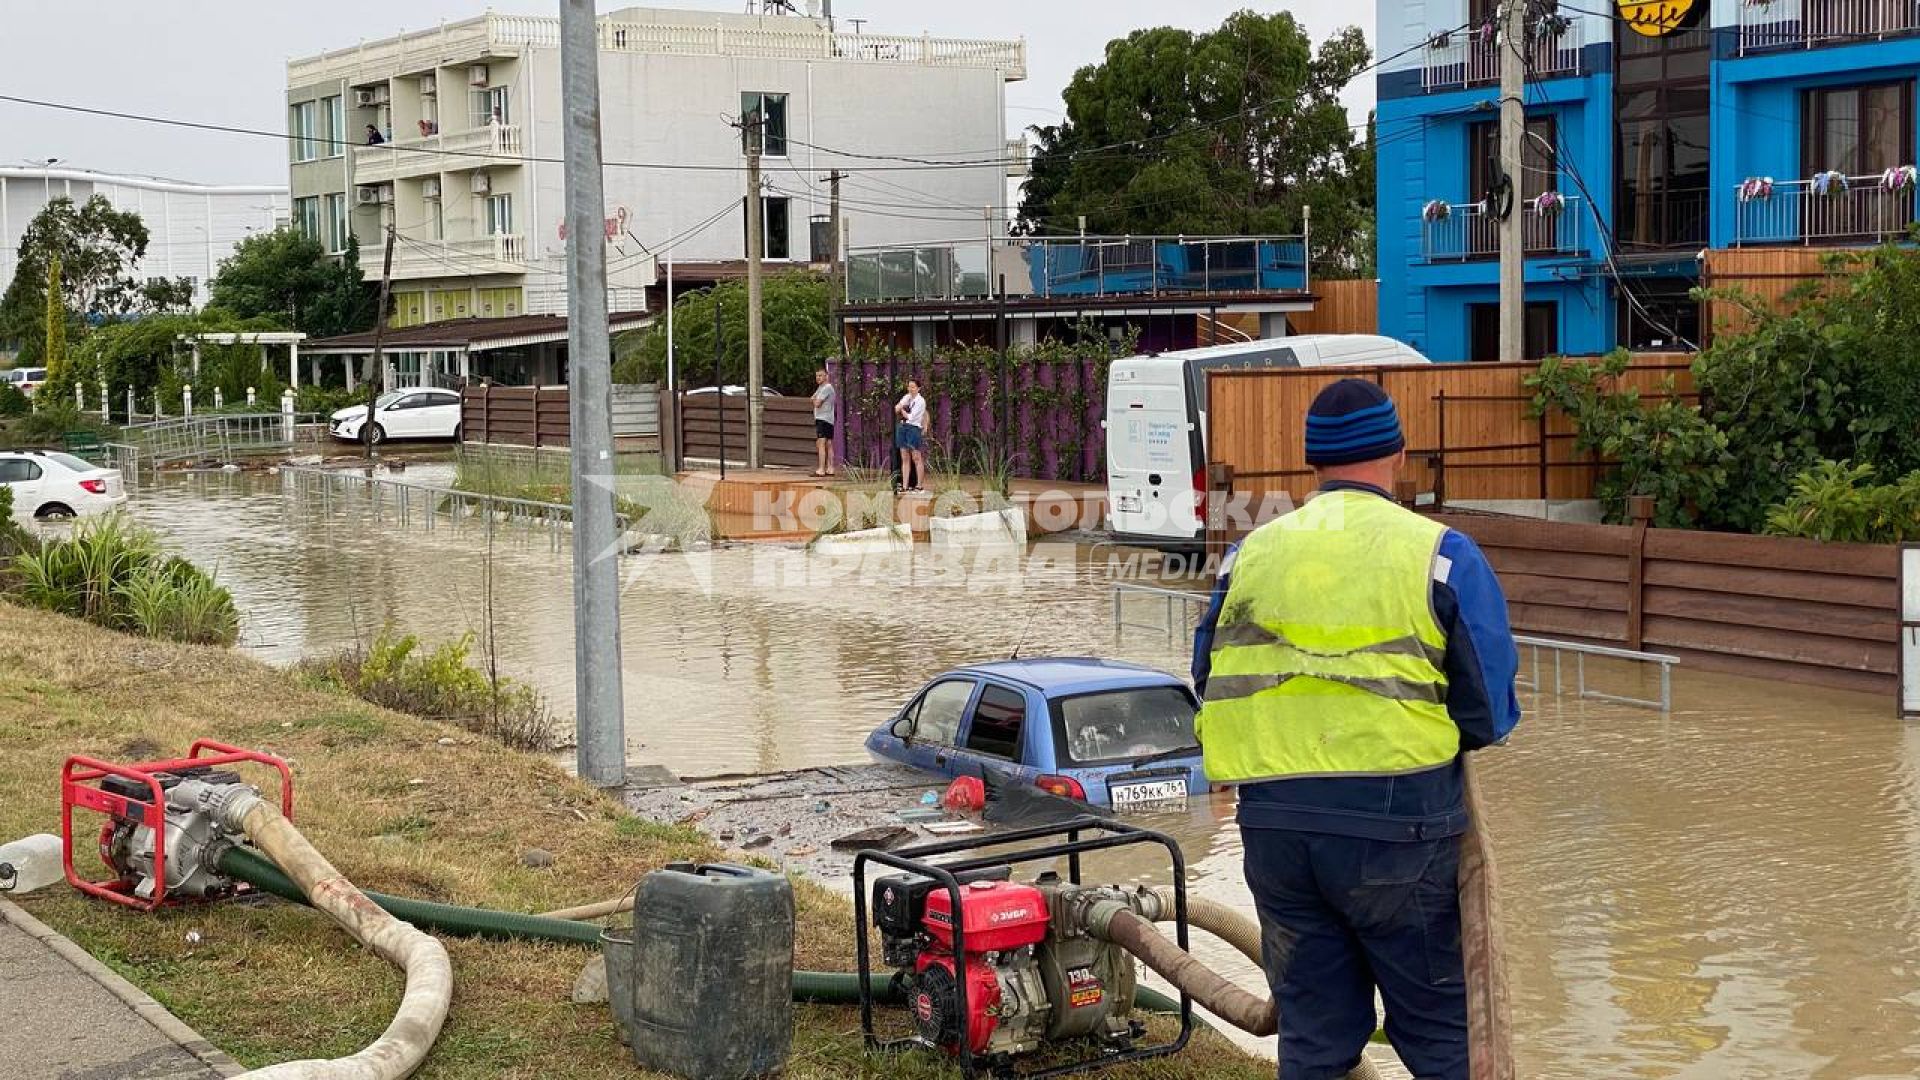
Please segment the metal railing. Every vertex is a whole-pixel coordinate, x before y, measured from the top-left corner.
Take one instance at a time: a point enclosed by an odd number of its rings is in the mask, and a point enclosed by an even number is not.
[[[1112,605],[1114,634],[1116,643],[1126,629],[1149,630],[1164,634],[1168,645],[1176,645],[1192,631],[1193,625],[1187,611],[1177,609],[1175,605],[1183,603],[1190,607],[1204,608],[1212,598],[1210,592],[1194,592],[1130,583],[1115,583],[1112,587]],[[1162,623],[1129,622],[1125,620],[1125,601],[1130,595],[1158,599],[1164,603],[1165,619]]]
[[[1920,5],[1911,0],[1744,0],[1737,6],[1738,52],[1742,54],[1800,48],[1813,48],[1828,44],[1881,39],[1920,33]]]
[[[1498,257],[1500,241],[1499,222],[1482,203],[1449,204],[1447,217],[1423,219],[1423,257],[1430,261],[1463,260]],[[1521,216],[1525,250],[1528,255],[1570,255],[1584,251],[1582,221],[1587,212],[1584,201],[1577,197],[1562,197],[1562,205],[1556,210],[1544,213],[1529,202],[1515,209]]]
[[[846,295],[849,303],[990,298],[995,280],[1004,274],[1009,280],[1009,294],[1047,298],[1088,298],[1305,291],[1310,286],[1307,233],[1295,236],[1237,237],[1142,236],[960,241],[940,244],[870,248],[849,254]]]
[[[1897,191],[1887,190],[1880,175],[1846,177],[1844,185],[1828,182],[1823,190],[1814,180],[1777,182],[1764,195],[1745,184],[1735,188],[1735,246],[1839,241],[1869,244],[1888,237],[1903,236],[1916,221],[1916,186]]]
[[[987,68],[998,69],[1009,82],[1026,78],[1026,47],[1023,40],[967,39],[837,32],[818,21],[770,19],[746,26],[732,20],[633,22],[602,18],[598,25],[599,47],[606,51]],[[376,78],[423,73],[494,57],[516,56],[523,48],[558,48],[560,23],[553,17],[490,14],[437,27],[288,62],[288,85],[303,86],[345,76],[359,83]]]
[[[1455,32],[1427,45],[1422,66],[1422,87],[1426,92],[1497,83],[1500,76],[1500,48],[1495,34],[1479,30]],[[1551,78],[1581,74],[1584,33],[1582,22],[1573,22],[1557,32],[1537,31],[1530,43],[1530,78]]]
[[[1552,690],[1555,695],[1566,694],[1563,657],[1571,653],[1574,659],[1574,694],[1581,699],[1606,701],[1657,709],[1662,712],[1670,712],[1672,703],[1671,669],[1680,662],[1679,658],[1671,655],[1515,634],[1514,640],[1517,646],[1531,650],[1531,681],[1516,680],[1516,687],[1536,692],[1544,692],[1542,652],[1552,652]],[[1589,688],[1586,661],[1589,656],[1658,666],[1659,698],[1645,698],[1601,692]]]
[[[557,554],[568,546],[572,523],[572,508],[565,504],[489,495],[381,476],[372,476],[360,470],[330,469],[307,466],[285,466],[281,471],[283,490],[330,515],[352,508],[368,515],[374,522],[435,531],[444,528],[457,532],[473,526],[490,533],[503,527],[546,539],[549,551]],[[615,520],[619,534],[626,535],[632,523],[628,515],[616,513]]]
[[[124,427],[122,443],[139,458],[156,465],[185,460],[231,461],[236,456],[289,450],[295,442],[297,427],[326,419],[316,414],[275,413],[215,413],[184,417],[173,417]]]

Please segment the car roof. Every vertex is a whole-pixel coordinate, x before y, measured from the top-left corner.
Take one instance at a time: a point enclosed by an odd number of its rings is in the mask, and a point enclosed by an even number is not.
[[[1158,685],[1185,685],[1178,678],[1160,670],[1125,662],[1085,657],[1049,657],[1026,659],[1014,659],[970,665],[955,669],[951,674],[987,675],[1033,687],[1050,696],[1061,696],[1094,691]]]

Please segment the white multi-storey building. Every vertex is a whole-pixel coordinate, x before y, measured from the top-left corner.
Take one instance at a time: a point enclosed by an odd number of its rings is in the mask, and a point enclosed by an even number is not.
[[[840,32],[829,17],[630,8],[600,18],[599,57],[609,275],[614,311],[641,309],[668,240],[714,218],[706,228],[672,246],[675,263],[738,264],[744,257],[745,142],[729,119],[758,117],[764,141],[765,258],[803,264],[829,257],[827,171],[877,163],[851,154],[985,163],[892,174],[914,194],[891,198],[848,190],[842,213],[856,244],[904,244],[1005,231],[1005,83],[1025,76],[1024,43]],[[405,326],[448,319],[565,312],[564,191],[558,19],[489,15],[290,62],[288,93],[293,221],[337,251],[357,236],[366,273],[378,275],[384,226],[396,226],[394,325]]]
[[[119,209],[137,211],[150,234],[145,256],[133,269],[135,278],[188,278],[193,282],[195,306],[206,303],[208,282],[239,240],[285,223],[289,214],[289,189],[275,186],[218,186],[97,172],[50,165],[26,167],[0,167],[0,289],[14,277],[21,240],[35,216],[52,200],[65,197],[81,205],[97,194]]]

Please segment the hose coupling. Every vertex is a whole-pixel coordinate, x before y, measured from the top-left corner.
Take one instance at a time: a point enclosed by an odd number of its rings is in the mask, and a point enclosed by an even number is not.
[[[228,830],[238,833],[244,832],[243,823],[248,813],[262,801],[256,789],[243,784],[209,784],[196,780],[187,780],[176,786],[173,793],[176,798],[198,806]]]

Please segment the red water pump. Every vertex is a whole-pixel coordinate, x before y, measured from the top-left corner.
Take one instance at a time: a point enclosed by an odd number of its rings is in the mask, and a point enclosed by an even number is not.
[[[1171,1052],[1186,1044],[1191,1014],[1183,999],[1183,1030],[1176,1043],[1140,1047],[1146,1028],[1131,1016],[1136,996],[1135,961],[1123,949],[1088,932],[1085,914],[1093,904],[1123,896],[1122,890],[1079,884],[1080,853],[1136,843],[1164,844],[1174,855],[1176,891],[1185,876],[1176,844],[1160,834],[1101,819],[1081,818],[1064,825],[922,846],[894,852],[865,851],[856,856],[854,872],[863,1026],[870,1047],[886,1048],[874,1035],[866,918],[868,896],[885,963],[895,970],[891,990],[906,1004],[917,1042],[956,1055],[966,1076],[977,1076],[983,1065],[997,1075],[1014,1075],[1013,1059],[1053,1043],[1084,1040],[1094,1053],[1082,1062],[1046,1069],[1045,1076]],[[1014,864],[1061,858],[1068,859],[1068,878],[1049,870],[1028,883],[1012,881]],[[869,860],[906,872],[875,878],[869,894],[864,875]],[[991,855],[932,863],[931,856],[959,854],[988,844],[997,848]],[[1008,852],[1003,845],[1065,836],[1065,841]],[[1185,922],[1176,928],[1184,946]]]

